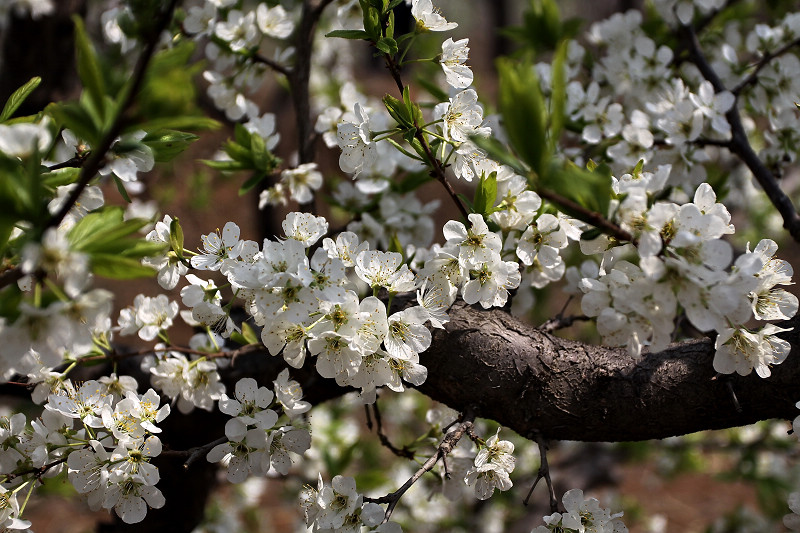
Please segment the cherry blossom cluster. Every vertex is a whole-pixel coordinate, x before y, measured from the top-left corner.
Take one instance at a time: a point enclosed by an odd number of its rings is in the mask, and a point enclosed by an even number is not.
[[[272,469],[283,475],[287,474],[292,463],[290,452],[301,455],[311,446],[311,435],[307,429],[295,427],[290,424],[277,426],[280,416],[271,406],[278,404],[289,418],[294,418],[310,409],[310,403],[301,400],[302,390],[296,381],[289,380],[289,371],[285,368],[274,383],[275,393],[264,386],[259,387],[253,378],[243,378],[236,383],[234,399],[224,395],[220,398],[219,407],[222,412],[232,417],[226,424],[225,432],[228,442],[215,446],[206,457],[209,462],[222,462],[227,465],[227,479],[234,483],[241,483],[251,475],[265,475]]]
[[[262,249],[253,241],[239,240],[239,227],[229,222],[220,234],[203,235],[203,252],[191,257],[191,265],[198,270],[219,271],[227,277],[234,297],[239,299],[261,329],[261,339],[272,355],[281,353],[288,364],[299,369],[308,354],[317,357],[316,368],[322,376],[336,379],[337,383],[360,388],[366,401],[374,401],[376,387],[386,386],[399,391],[403,390],[402,379],[414,384],[423,383],[427,371],[419,362],[419,354],[430,346],[431,333],[423,324],[434,319],[438,325],[447,320],[444,307],[450,303],[430,296],[432,289],[420,294],[420,305],[387,315],[387,305],[373,295],[361,299],[355,289],[366,286],[376,295],[381,288],[392,294],[415,291],[419,284],[399,253],[372,251],[351,232],[340,233],[335,240],[327,237],[309,259],[309,250],[328,232],[325,218],[296,212],[288,214],[283,223],[286,240],[265,240]],[[223,392],[212,388],[219,383],[213,361],[192,363],[179,354],[171,354],[150,369],[161,389],[172,398],[179,389],[183,398],[199,393],[208,401],[192,404],[207,407]],[[190,321],[228,336],[234,328],[229,318],[230,304],[222,308],[220,290],[210,281],[188,274],[190,285],[181,290],[184,305],[191,308]],[[177,304],[141,298],[136,313],[122,313],[120,320],[130,315],[153,317],[140,321],[139,335],[153,327],[163,331],[177,313]],[[154,262],[163,266],[158,279],[171,282],[176,265],[166,260]],[[209,373],[207,378],[199,379],[184,375],[189,371]],[[193,388],[193,383],[203,383],[203,389]]]
[[[514,470],[516,461],[513,455],[514,445],[509,441],[499,439],[499,427],[497,433],[486,441],[485,445],[474,458],[474,462],[465,475],[464,481],[469,487],[474,485],[475,495],[481,500],[489,499],[493,494],[495,489],[502,491],[509,490],[513,485],[509,477],[510,473]]]
[[[632,355],[639,356],[643,345],[649,344],[652,351],[663,350],[671,341],[676,310],[680,306],[693,326],[702,331],[718,331],[714,368],[721,373],[749,374],[754,368],[761,377],[770,376],[769,366],[783,361],[789,352],[789,344],[774,335],[781,330],[770,324],[755,334],[744,326],[750,319],[769,320],[785,320],[797,313],[798,299],[780,286],[791,284],[792,269],[788,263],[774,257],[778,246],[771,240],[762,240],[752,251],[748,250],[733,261],[732,246],[720,237],[734,232],[727,209],[716,201],[716,196],[709,185],[703,184],[697,188],[692,202],[679,205],[673,202],[652,200],[662,189],[670,171],[670,167],[660,167],[656,173],[627,174],[615,181],[615,189],[623,199],[612,207],[615,220],[637,240],[638,266],[624,258],[631,244],[613,248],[606,237],[580,243],[586,253],[605,253],[601,265],[593,264],[594,276],[582,278],[578,285],[584,295],[581,303],[584,313],[597,319],[598,330],[607,344],[626,346]]]
[[[159,480],[159,470],[149,462],[161,453],[162,447],[157,434],[162,431],[158,426],[170,413],[170,405],[160,405],[160,396],[152,389],[141,395],[136,392],[136,380],[128,376],[112,376],[84,382],[79,386],[60,374],[50,372],[39,375],[41,379],[34,392],[34,399],[46,402],[41,417],[30,421],[30,427],[26,427],[26,415],[19,413],[0,419],[0,441],[2,448],[0,459],[3,499],[9,503],[3,506],[3,526],[12,529],[23,529],[22,521],[16,519],[20,511],[16,498],[19,491],[28,486],[32,489],[37,478],[54,476],[67,470],[69,480],[93,510],[112,509],[127,523],[135,523],[144,519],[148,507],[158,508],[164,505],[164,498],[156,486]]]
[[[599,533],[627,533],[628,529],[619,518],[624,513],[611,514],[609,510],[601,508],[598,501],[594,498],[585,499],[582,489],[571,489],[564,494],[562,502],[565,509],[564,513],[554,513],[544,518],[546,525],[539,526],[532,531],[532,533],[568,532],[581,533],[585,531],[591,531]]]
[[[362,531],[364,526],[370,531],[381,533],[399,533],[403,530],[396,522],[384,522],[385,513],[383,508],[376,503],[364,501],[364,496],[357,492],[355,480],[349,477],[335,476],[328,486],[319,475],[317,489],[307,485],[301,495],[301,504],[306,525],[314,532],[322,532],[333,531],[345,533],[358,533]]]
[[[298,417],[310,409],[298,384],[282,371],[271,390],[250,378],[241,379],[229,397],[221,378],[228,339],[238,334],[298,369],[312,357],[319,375],[360,391],[361,401],[372,404],[381,386],[399,392],[424,382],[428,374],[419,357],[432,344],[431,328],[443,328],[456,297],[485,308],[508,306],[523,316],[534,307],[533,293],[564,277],[607,345],[626,346],[632,355],[663,350],[674,338],[680,313],[700,332],[716,332],[715,371],[765,376],[788,356],[790,345],[776,334],[786,330],[771,324],[753,330],[751,320],[783,321],[796,315],[799,300],[782,287],[792,284],[792,266],[777,257],[777,243],[766,238],[734,257],[732,217],[710,184],[710,166],[732,167],[737,163],[724,149],[734,136],[732,113],[740,114],[748,128],[758,118],[768,123],[760,156],[777,173],[796,158],[800,127],[794,103],[800,60],[786,48],[800,38],[800,14],[789,15],[775,26],[728,23],[723,38],[708,37],[706,42],[718,80],[683,61],[644,32],[641,12],[630,11],[591,26],[586,46],[571,41],[565,50],[566,124],[557,156],[594,169],[601,160],[612,169],[609,212],[596,213],[618,229],[613,236],[592,233],[588,224],[561,213],[523,168],[494,160],[479,140],[505,137],[504,124],[484,114],[469,65],[469,40],[448,37],[432,59],[450,94],[409,106],[414,128],[401,124],[385,102],[360,94],[349,62],[351,42],[339,39],[317,40],[310,85],[316,132],[329,148],[339,149],[339,168],[355,181],[337,184],[332,201],[353,216],[342,233],[331,233],[326,218],[295,211],[285,216],[282,239],[243,240],[234,221],[201,237],[197,253],[176,245],[176,221],[167,214],[150,229],[153,216],[134,206],[119,217],[142,232],[156,251],[141,262],[155,269],[162,289],[180,288],[180,303],[163,294],[137,296],[111,326],[112,294],[92,287],[92,267],[81,220],[105,204],[100,188],[88,185],[63,219],[20,248],[19,258],[21,301],[14,316],[0,318],[0,371],[5,379],[26,374],[45,412],[27,428],[24,414],[0,420],[1,528],[24,529],[16,494],[39,478],[65,470],[92,509],[112,509],[130,524],[164,503],[150,459],[161,454],[158,425],[171,410],[153,389],[140,396],[132,378],[111,376],[76,385],[54,367],[112,353],[115,334],[157,343],[141,365],[153,384],[180,412],[217,407],[228,416],[224,441],[212,448],[206,460],[224,463],[230,482],[289,470],[293,459],[310,448],[310,434]],[[206,0],[187,6],[180,32],[202,44],[209,67],[203,74],[212,103],[271,153],[279,143],[275,115],[262,111],[251,97],[264,81],[267,68],[286,75],[292,67],[294,50],[286,47],[301,14],[260,3],[250,12],[238,0]],[[306,525],[317,531],[400,531],[382,508],[357,492],[354,479],[337,476],[326,486],[321,477],[303,496]],[[58,163],[92,150],[69,129],[57,134],[47,118],[35,122],[0,125],[0,152],[17,163],[52,150]],[[492,193],[461,220],[448,220],[436,245],[435,201],[423,203],[402,180],[434,170]],[[481,500],[511,488],[514,445],[497,433],[471,458],[459,452],[452,459],[464,467],[458,476]],[[156,159],[143,131],[131,131],[116,139],[98,171],[132,194],[142,190],[139,174],[153,169]],[[334,189],[314,162],[274,170],[275,181],[261,194],[260,207],[310,203],[323,186]],[[617,517],[574,489],[564,495],[565,513],[554,513],[536,531],[627,531]],[[723,6],[720,0],[671,0],[655,3],[665,21],[679,32]],[[456,29],[428,0],[412,0],[413,37]],[[121,6],[102,15],[105,37],[127,53],[136,47],[119,24],[131,11]],[[363,27],[359,2],[341,2],[328,26],[348,30]],[[177,317],[202,331],[183,349],[169,341]],[[58,214],[76,185],[48,185],[48,213]],[[52,11],[52,2],[27,0],[0,9],[27,9],[35,16]],[[534,66],[545,97],[556,84],[551,65]],[[592,260],[567,268],[570,242]],[[393,310],[395,295],[416,293],[416,305]],[[257,332],[248,324],[232,319],[233,306],[242,306]],[[22,225],[11,236],[16,240],[32,228]],[[230,153],[219,153],[216,162],[230,161]]]

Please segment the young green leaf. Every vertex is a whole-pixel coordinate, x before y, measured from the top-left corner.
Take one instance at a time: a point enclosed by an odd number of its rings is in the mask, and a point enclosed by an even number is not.
[[[241,196],[245,194],[251,190],[268,176],[263,172],[256,171],[250,178],[246,180],[239,190],[238,194]]]
[[[547,115],[543,96],[538,78],[532,65],[527,62],[518,63],[506,59],[498,61],[499,83],[499,107],[508,136],[512,146],[521,159],[538,174],[543,171],[549,158],[546,133]]]
[[[488,175],[482,175],[475,193],[474,201],[472,206],[473,212],[485,215],[489,213],[495,202],[497,194],[497,188],[496,171]]]
[[[335,30],[325,34],[325,37],[336,38],[341,38],[355,40],[369,40],[369,34],[363,30]]]
[[[167,130],[162,130],[147,134],[141,141],[151,148],[156,162],[167,162],[173,159],[187,148],[190,144],[200,138],[196,135],[179,131]]]
[[[105,85],[95,50],[87,34],[82,20],[76,14],[73,18],[75,29],[77,69],[82,83],[88,93],[89,97],[98,113],[101,113],[101,120],[105,107],[104,101],[106,94]]]
[[[26,83],[14,92],[7,100],[3,109],[0,113],[0,122],[4,122],[11,118],[14,113],[31,93],[38,87],[42,80],[38,76],[32,78]]]
[[[183,255],[184,247],[184,233],[177,217],[172,219],[170,226],[170,247],[177,255],[181,259],[185,256]]]

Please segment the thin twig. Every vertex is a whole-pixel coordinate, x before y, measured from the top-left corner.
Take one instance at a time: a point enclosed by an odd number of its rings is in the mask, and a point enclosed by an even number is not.
[[[32,468],[19,472],[5,475],[5,482],[11,481],[19,477],[25,476],[31,474],[35,474],[35,478],[41,478],[49,469],[62,463],[66,462],[67,458],[66,456],[62,458],[49,463],[37,468]]]
[[[376,402],[372,404],[372,409],[375,421],[376,433],[382,445],[391,451],[396,456],[413,460],[415,456],[413,452],[406,446],[402,448],[398,448],[391,443],[388,438],[383,432],[381,415],[376,399]],[[372,429],[371,422],[368,412],[368,426],[370,430]]]
[[[147,348],[132,352],[124,353],[120,353],[113,351],[106,354],[83,357],[77,360],[78,363],[83,364],[103,360],[117,361],[129,358],[157,353],[172,352],[176,352],[184,354],[201,356],[209,359],[230,357],[232,359],[240,355],[263,349],[263,346],[256,344],[250,344],[234,350],[213,352],[207,352],[186,347],[178,346],[171,346],[156,350],[152,348]]]
[[[742,91],[749,86],[755,84],[758,80],[758,75],[762,69],[768,65],[772,60],[786,53],[794,47],[800,45],[800,38],[799,38],[786,44],[773,52],[767,51],[761,59],[757,62],[753,71],[735,87],[731,91],[735,96],[739,96]]]
[[[373,498],[365,497],[364,501],[376,503],[389,503],[384,518],[384,523],[388,521],[400,499],[408,489],[426,473],[432,470],[436,463],[451,453],[451,452],[465,434],[472,431],[475,416],[470,410],[463,415],[462,420],[454,430],[446,434],[437,449],[436,453],[427,460],[398,490],[380,498]]]
[[[184,469],[188,469],[198,458],[207,454],[212,449],[218,445],[228,442],[228,438],[225,436],[201,446],[191,448],[187,450],[166,450],[161,452],[160,456],[169,457],[188,457],[183,465]]]
[[[81,194],[104,164],[105,156],[123,129],[125,121],[125,114],[132,105],[143,82],[147,68],[156,50],[161,33],[166,29],[172,19],[173,13],[180,0],[171,0],[155,26],[148,42],[138,59],[131,76],[131,82],[123,100],[117,108],[117,113],[111,125],[97,146],[93,147],[90,154],[81,170],[79,179],[61,208],[47,223],[45,228],[58,226],[77,201]]]
[[[430,174],[444,186],[448,194],[456,205],[465,221],[468,219],[468,211],[445,176],[445,169],[440,161],[433,153],[428,142],[423,133],[422,129],[414,117],[414,126],[416,130],[415,137],[419,142],[422,148],[426,158],[432,169]],[[400,68],[393,58],[390,54],[384,54],[385,61],[401,95],[405,87],[400,76]]]
[[[81,168],[91,153],[88,150],[61,163],[55,164],[46,168],[47,172],[50,172],[66,168]]]
[[[544,479],[548,487],[549,499],[549,503],[552,514],[558,511],[558,504],[549,470],[549,466],[547,458],[547,447],[544,439],[541,434],[537,434],[535,439],[539,448],[540,458],[540,467],[538,471],[537,476],[522,504],[527,506],[534,490],[540,480]]]
[[[563,316],[559,315],[546,321],[536,329],[545,333],[551,333],[558,330],[572,326],[575,322],[592,320],[591,318],[584,315],[579,315]]]
[[[545,189],[537,189],[535,192],[544,199],[548,200],[557,206],[568,210],[572,216],[597,228],[606,234],[613,237],[622,242],[630,242],[636,245],[637,241],[630,233],[606,218],[603,214],[590,210],[568,198],[562,196],[552,191]]]
[[[782,217],[784,222],[783,226],[791,235],[795,241],[800,242],[800,217],[791,200],[781,189],[774,175],[766,166],[753,149],[747,137],[738,107],[738,96],[725,116],[731,128],[731,138],[728,144],[729,150],[740,158],[753,174],[765,193]],[[717,93],[726,90],[724,84],[710,64],[700,48],[699,41],[693,28],[684,25],[681,29],[681,35],[689,51],[690,60],[697,66],[701,73],[712,85]]]
[[[267,66],[273,70],[288,77],[290,73],[290,69],[283,65],[271,59],[266,57],[259,54],[254,54],[251,57],[254,62],[263,64]]]

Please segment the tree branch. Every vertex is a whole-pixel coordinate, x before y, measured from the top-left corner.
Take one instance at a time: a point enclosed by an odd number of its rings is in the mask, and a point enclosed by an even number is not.
[[[501,310],[479,311],[459,302],[450,311],[451,320],[444,330],[434,331],[432,347],[421,355],[421,363],[428,367],[428,379],[417,389],[457,410],[474,404],[476,416],[492,419],[534,441],[539,434],[545,439],[613,442],[664,438],[709,429],[719,429],[744,425],[771,418],[792,418],[800,413],[793,404],[800,398],[797,384],[800,379],[800,358],[797,354],[798,334],[794,331],[781,334],[793,345],[792,353],[783,364],[774,367],[771,378],[732,375],[718,380],[712,364],[714,355],[713,343],[708,339],[675,344],[661,353],[645,353],[638,362],[628,355],[626,350],[595,346],[556,337],[524,324]],[[726,382],[731,383],[741,408],[736,409]],[[793,328],[798,319],[778,325]]]
[[[729,150],[740,158],[750,170],[770,200],[782,217],[784,222],[783,226],[791,235],[796,242],[800,242],[800,217],[791,200],[781,189],[774,175],[764,164],[752,148],[745,132],[738,107],[738,94],[732,107],[725,115],[731,127],[731,138],[728,144]],[[689,52],[690,59],[698,68],[702,74],[713,86],[716,92],[721,92],[726,90],[725,86],[710,64],[700,48],[699,41],[693,28],[684,25],[681,29],[681,36]]]

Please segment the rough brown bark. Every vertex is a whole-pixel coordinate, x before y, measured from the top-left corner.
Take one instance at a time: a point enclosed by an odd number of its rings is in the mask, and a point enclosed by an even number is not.
[[[766,380],[755,376],[717,376],[712,365],[714,350],[712,340],[699,340],[676,344],[661,353],[646,354],[637,362],[625,350],[588,345],[546,334],[520,322],[501,310],[480,311],[460,303],[453,308],[445,331],[435,331],[432,347],[422,355],[422,363],[428,367],[428,379],[418,390],[456,409],[472,407],[477,415],[495,420],[529,439],[539,433],[549,439],[591,441],[623,441],[657,439],[704,430],[739,426],[770,418],[792,418],[800,413],[793,404],[800,399],[800,363],[795,352],[798,341],[796,332],[784,333],[794,347],[786,362],[773,368],[773,375]]]

